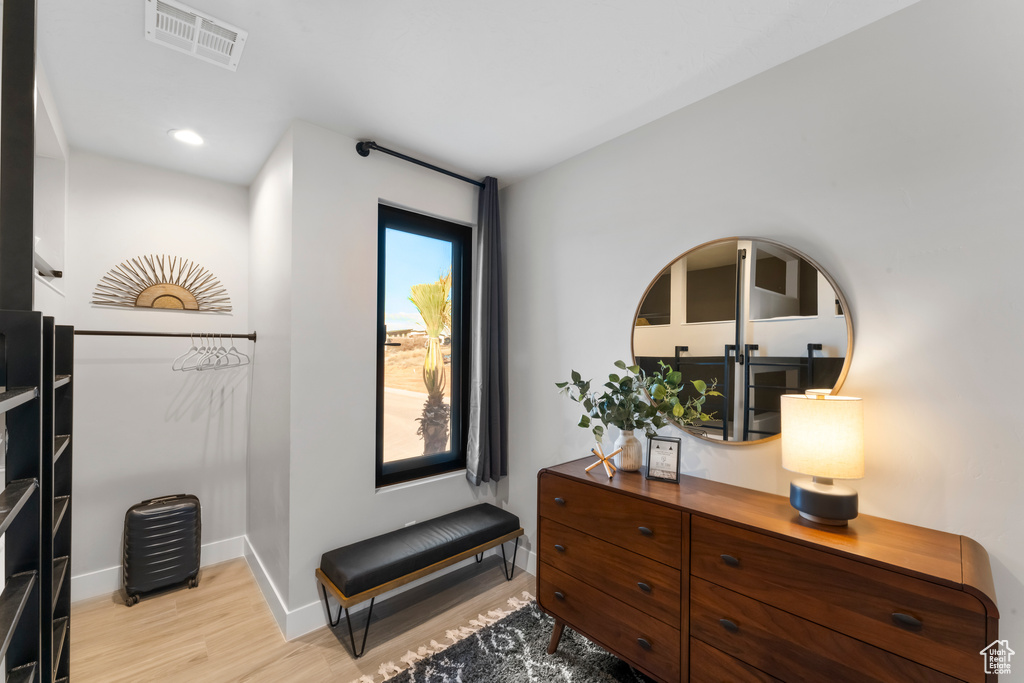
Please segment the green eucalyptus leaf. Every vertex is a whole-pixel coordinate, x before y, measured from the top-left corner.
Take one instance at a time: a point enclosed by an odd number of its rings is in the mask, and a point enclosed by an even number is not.
[[[683,416],[685,411],[685,407],[676,403],[672,408],[672,412],[674,416],[678,418]]]
[[[604,433],[604,429],[602,425],[597,425],[592,429],[593,433],[598,441],[602,440]]]
[[[658,384],[653,387],[652,398],[656,401],[664,401],[666,394],[666,390],[663,384]]]
[[[579,372],[572,370],[571,373],[571,378],[574,383],[578,383],[581,382],[582,378]]]
[[[568,386],[569,382],[558,382],[554,384],[560,389],[563,389]]]
[[[610,382],[617,383],[619,382],[621,378],[618,374],[612,373],[613,374],[609,374],[609,378]]]
[[[681,384],[682,380],[682,376],[681,372],[677,371],[672,371],[667,374],[666,378],[666,382],[673,387],[677,387]]]
[[[626,366],[624,361],[618,360],[614,362],[615,367],[619,368],[620,369],[626,369]]]
[[[707,391],[707,386],[705,382],[701,380],[693,380],[692,383],[695,389],[699,392],[703,394]]]
[[[723,394],[717,391],[709,391],[704,395],[709,396],[722,396]]]
[[[591,420],[587,415],[582,416],[578,425],[581,428],[589,428]]]
[[[625,369],[634,374],[639,374],[640,370],[639,366],[635,365],[632,365]]]

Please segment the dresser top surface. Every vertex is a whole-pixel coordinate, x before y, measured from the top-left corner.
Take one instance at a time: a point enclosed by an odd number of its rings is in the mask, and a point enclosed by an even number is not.
[[[594,459],[587,457],[541,470],[678,508],[692,513],[749,528],[783,539],[842,555],[953,587],[963,588],[965,583],[962,536],[867,515],[860,515],[846,527],[829,527],[804,520],[790,505],[786,497],[682,475],[679,484],[647,479],[642,472],[618,472],[610,480],[602,470],[584,471]]]

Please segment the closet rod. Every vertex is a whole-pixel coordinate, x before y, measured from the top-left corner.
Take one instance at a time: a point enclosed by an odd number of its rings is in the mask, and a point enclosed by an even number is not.
[[[221,338],[240,339],[247,339],[253,342],[257,342],[257,336],[256,332],[245,334],[222,334],[214,332],[205,332],[201,333],[183,332],[178,333],[160,332],[120,331],[94,330],[83,330],[75,329],[74,335],[97,336],[124,336],[147,337],[178,337],[182,338],[193,337]]]
[[[377,150],[404,160],[452,177],[477,186],[483,189],[484,183],[453,172],[403,154],[380,146],[375,141],[359,141],[356,146],[357,153],[363,157],[369,156],[370,150]]]

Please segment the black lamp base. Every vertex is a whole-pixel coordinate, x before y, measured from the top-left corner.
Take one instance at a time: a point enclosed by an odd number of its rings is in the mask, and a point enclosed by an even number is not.
[[[799,511],[801,516],[816,523],[837,526],[847,525],[849,520],[856,518],[858,514],[858,493],[851,487],[833,484],[831,479],[817,477],[813,479],[803,479],[792,481],[790,487],[790,500],[792,507]]]

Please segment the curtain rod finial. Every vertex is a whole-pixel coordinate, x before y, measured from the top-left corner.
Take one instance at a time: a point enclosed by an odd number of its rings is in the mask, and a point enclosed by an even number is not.
[[[359,141],[356,146],[356,150],[359,155],[363,157],[368,157],[371,149],[377,144],[372,141]]]

